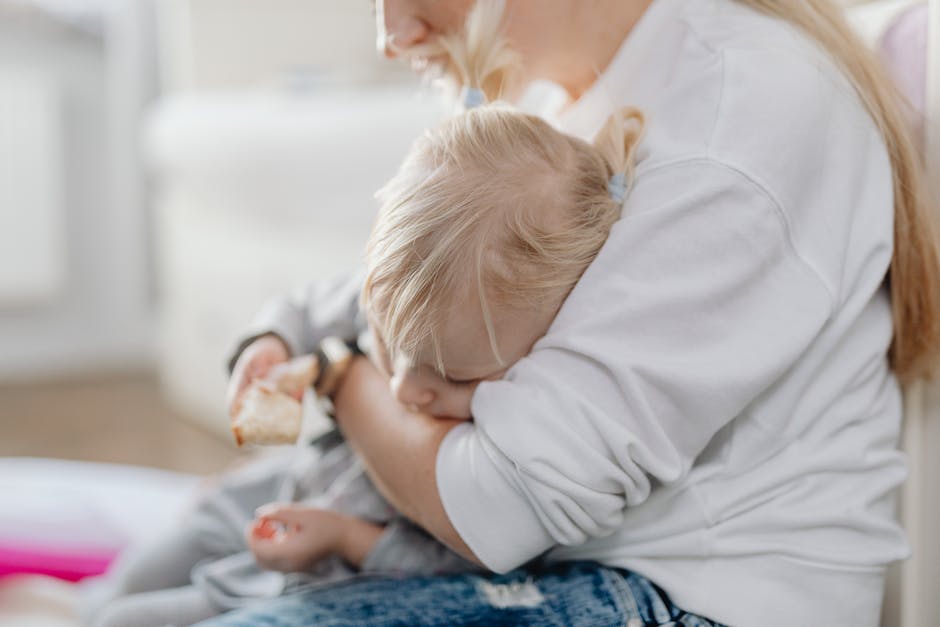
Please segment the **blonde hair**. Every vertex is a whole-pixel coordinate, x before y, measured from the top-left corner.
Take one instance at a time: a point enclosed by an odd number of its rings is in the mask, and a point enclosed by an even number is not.
[[[816,41],[833,59],[850,80],[881,134],[888,150],[893,170],[895,215],[894,226],[894,248],[889,273],[894,329],[894,335],[889,355],[893,370],[903,383],[930,374],[940,346],[940,256],[934,202],[930,197],[923,163],[905,116],[904,101],[878,60],[861,42],[848,25],[840,9],[828,0],[736,0],[760,12],[786,21]]]
[[[381,208],[367,248],[367,272],[362,303],[380,329],[391,359],[403,357],[413,363],[423,351],[429,350],[439,371],[444,371],[441,347],[442,330],[447,318],[460,309],[479,306],[493,354],[499,363],[506,364],[499,350],[493,312],[531,312],[548,304],[558,307],[603,245],[622,207],[608,192],[608,181],[618,171],[632,178],[634,152],[641,137],[643,117],[636,109],[623,109],[606,124],[597,147],[557,131],[537,117],[494,106],[484,106],[458,116],[418,140],[395,177],[377,193]]]
[[[622,173],[628,185],[632,178],[635,152],[645,123],[640,112],[630,107],[617,112],[598,135],[597,147],[557,131],[540,118],[493,105],[471,109],[417,140],[397,174],[376,194],[381,206],[367,249],[367,274],[361,301],[379,327],[390,358],[415,362],[422,351],[429,349],[438,370],[444,373],[441,338],[445,321],[458,307],[479,307],[492,351],[499,364],[507,365],[500,353],[493,312],[533,312],[548,303],[558,307],[602,246],[622,206],[607,191],[612,174]],[[450,58],[451,72],[462,86],[482,89],[490,101],[500,98],[519,62],[500,34],[501,0],[479,0],[469,15],[464,32],[440,41]]]
[[[447,55],[448,60],[447,75],[456,81],[459,86],[477,88],[483,91],[488,101],[500,100],[514,85],[520,65],[520,57],[508,44],[501,32],[501,24],[504,5],[503,0],[477,0],[467,17],[463,31],[453,35],[440,37],[439,46]]]

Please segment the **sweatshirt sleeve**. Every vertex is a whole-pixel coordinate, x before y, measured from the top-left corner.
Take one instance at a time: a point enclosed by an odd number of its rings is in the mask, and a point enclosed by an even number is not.
[[[312,353],[322,339],[328,336],[354,338],[366,328],[365,319],[359,308],[359,296],[365,275],[361,272],[324,281],[312,282],[290,293],[276,298],[267,303],[252,322],[244,337],[238,343],[229,361],[229,371],[246,346],[262,335],[273,333],[280,337],[287,345],[292,355]]]
[[[567,299],[545,337],[499,381],[480,383],[471,402],[474,420],[449,432],[437,456],[437,480],[443,505],[456,530],[481,561],[496,572],[508,571],[556,545],[576,545],[613,532],[621,526],[625,509],[644,503],[654,485],[681,481],[712,437],[785,372],[813,340],[832,313],[832,297],[816,268],[793,245],[786,215],[767,190],[727,165],[706,159],[697,159],[642,171],[604,247]]]

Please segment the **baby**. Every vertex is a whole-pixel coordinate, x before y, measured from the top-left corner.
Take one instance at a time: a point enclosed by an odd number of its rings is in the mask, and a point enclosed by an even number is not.
[[[600,136],[610,150],[607,160],[600,149],[556,131],[540,119],[495,105],[469,110],[418,140],[397,174],[378,194],[381,209],[368,246],[367,271],[361,301],[371,336],[371,358],[387,376],[397,400],[414,410],[440,417],[471,419],[471,396],[478,382],[500,378],[547,330],[564,299],[599,250],[618,215],[642,121],[637,111],[628,110],[611,120]],[[262,508],[248,535],[249,546],[262,566],[277,570],[303,570],[328,555],[339,555],[347,562],[360,567],[382,536],[386,526],[324,509],[272,504]]]
[[[643,127],[642,115],[631,109],[617,112],[600,132],[594,146],[559,132],[540,119],[496,104],[469,109],[417,140],[397,174],[377,195],[381,207],[368,247],[360,305],[371,339],[370,356],[387,377],[398,400],[412,409],[441,417],[471,419],[472,394],[479,381],[500,378],[547,330],[563,301],[600,249],[619,214],[632,176],[634,157]],[[100,626],[189,624],[260,599],[363,574],[434,574],[476,568],[400,516],[381,497],[340,435],[335,430],[290,458],[276,457],[229,475],[198,504],[181,526],[143,550],[125,558],[117,570],[118,598],[96,617]],[[501,85],[512,57],[501,43],[482,34],[499,31],[474,10],[465,36],[445,43],[463,85]],[[469,90],[468,101],[480,101],[480,90]]]

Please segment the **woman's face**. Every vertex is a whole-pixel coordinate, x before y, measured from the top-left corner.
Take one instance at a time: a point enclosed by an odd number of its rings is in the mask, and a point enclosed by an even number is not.
[[[420,51],[425,46],[432,45],[439,36],[460,31],[475,0],[375,0],[378,51],[391,59],[412,51],[418,51],[416,59],[412,57],[413,66],[422,70],[429,62],[434,64],[433,52],[429,53],[432,58],[422,59]],[[556,80],[564,77],[554,76],[562,65],[557,55],[567,28],[572,22],[581,0],[505,0],[505,33],[513,48],[522,56],[525,79],[540,78]]]
[[[378,51],[389,58],[395,58],[403,52],[433,42],[439,35],[454,33],[461,28],[475,0],[374,0],[376,20],[377,44]]]

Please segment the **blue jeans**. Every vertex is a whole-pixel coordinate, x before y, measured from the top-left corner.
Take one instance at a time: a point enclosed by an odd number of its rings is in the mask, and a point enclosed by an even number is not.
[[[367,578],[281,597],[199,623],[199,627],[291,627],[314,626],[349,627],[358,626],[381,627],[478,625],[483,626],[515,625],[595,627],[613,626],[642,627],[657,625],[711,627],[717,623],[685,612],[673,604],[662,590],[640,575],[587,562],[555,564],[518,570],[502,575],[457,574],[433,577]]]

